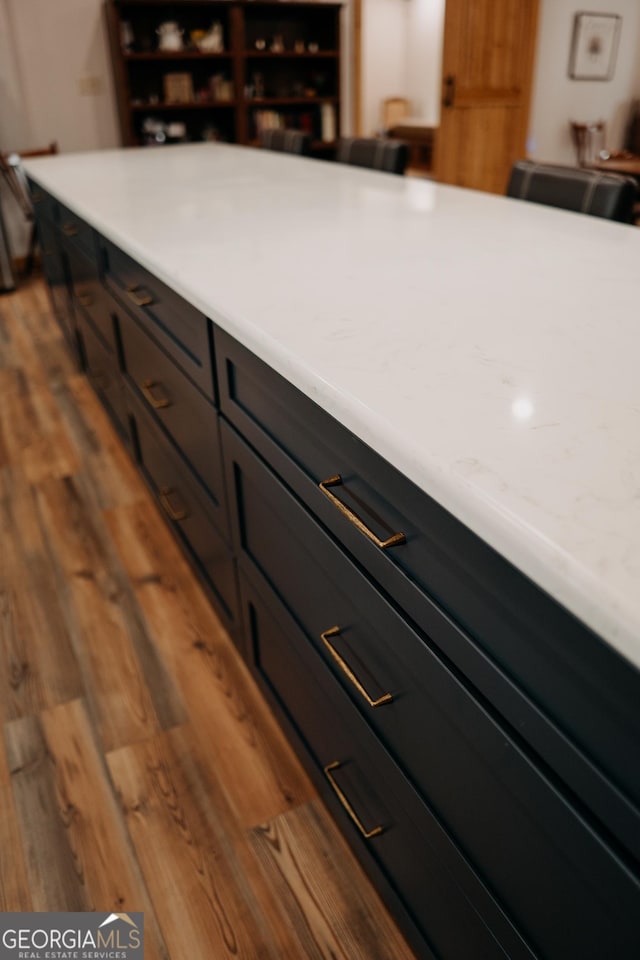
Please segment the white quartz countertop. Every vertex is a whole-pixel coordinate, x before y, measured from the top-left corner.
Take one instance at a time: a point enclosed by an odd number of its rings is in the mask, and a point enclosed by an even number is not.
[[[28,162],[28,171],[38,182],[176,290],[354,432],[633,662],[640,667],[640,229],[586,216],[417,180],[246,148],[203,144],[176,147],[65,155]]]

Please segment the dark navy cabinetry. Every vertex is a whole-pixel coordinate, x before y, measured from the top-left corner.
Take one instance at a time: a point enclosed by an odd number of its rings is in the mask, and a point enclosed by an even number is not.
[[[53,306],[70,343],[78,343],[86,370],[245,659],[357,855],[420,957],[448,960],[596,960],[640,954],[640,781],[637,752],[640,737],[640,675],[630,664],[370,448],[159,280],[42,190],[39,217]]]

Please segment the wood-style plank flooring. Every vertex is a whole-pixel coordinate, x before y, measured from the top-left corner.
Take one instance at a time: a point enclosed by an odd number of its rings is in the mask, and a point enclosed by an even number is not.
[[[330,819],[180,553],[85,378],[75,370],[51,313],[43,283],[36,279],[0,300],[0,723],[0,910],[145,911],[146,959],[197,960],[410,960],[411,954]]]

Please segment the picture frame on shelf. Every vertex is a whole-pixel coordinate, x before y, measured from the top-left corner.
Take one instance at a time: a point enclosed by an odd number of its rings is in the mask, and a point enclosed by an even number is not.
[[[577,80],[607,81],[613,79],[622,19],[619,14],[575,13],[569,64],[569,78]]]
[[[164,75],[163,82],[164,99],[166,104],[177,103],[191,103],[194,99],[194,94],[193,79],[190,73],[171,72]]]

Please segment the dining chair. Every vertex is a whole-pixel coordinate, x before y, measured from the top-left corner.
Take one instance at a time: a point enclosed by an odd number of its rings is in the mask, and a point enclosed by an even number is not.
[[[302,156],[309,156],[311,151],[311,138],[309,134],[301,131],[290,129],[268,129],[261,132],[260,137],[260,143],[261,147],[269,150],[294,154]]]
[[[37,244],[37,229],[28,182],[22,162],[25,158],[46,156],[58,154],[58,143],[54,141],[45,147],[21,151],[12,151],[0,152],[0,174],[6,183],[23,216],[30,226],[30,233],[25,264],[25,275],[29,276],[33,269]]]
[[[407,164],[409,153],[408,146],[405,142],[393,139],[344,137],[339,139],[336,160],[342,163],[364,167],[386,172],[403,175]]]
[[[513,198],[565,209],[611,220],[627,223],[632,222],[634,205],[637,197],[637,186],[633,178],[589,169],[568,167],[525,160],[514,163],[507,188],[507,196]]]

